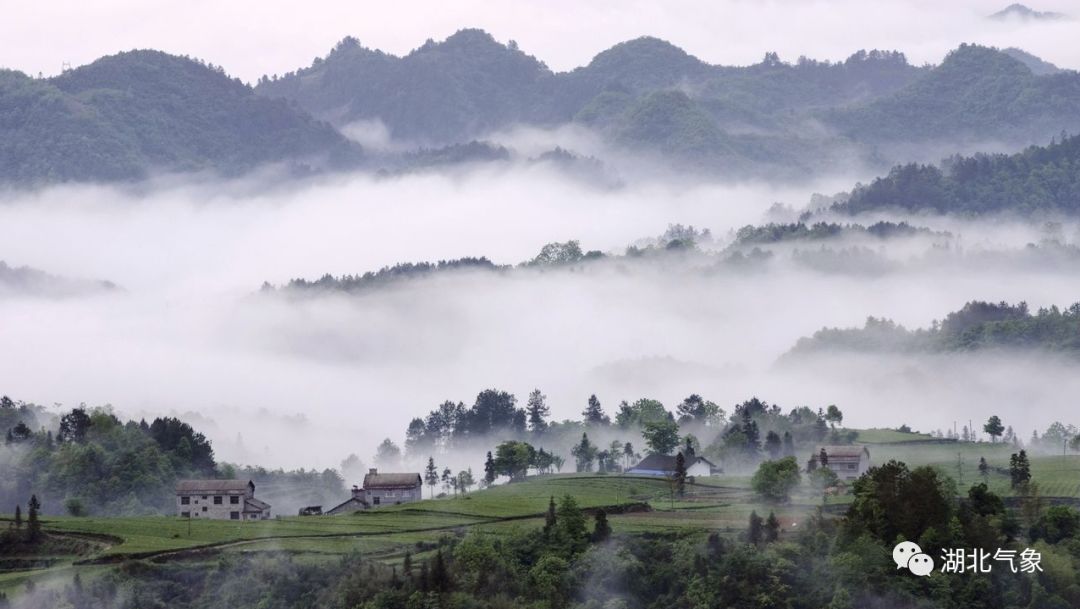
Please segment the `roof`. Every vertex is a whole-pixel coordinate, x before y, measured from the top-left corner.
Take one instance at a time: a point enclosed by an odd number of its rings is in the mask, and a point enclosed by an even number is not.
[[[869,451],[867,447],[860,445],[847,445],[843,446],[829,445],[824,446],[819,446],[815,449],[814,456],[818,456],[823,448],[830,459],[843,459],[847,458],[854,459],[860,459],[864,454],[869,458]]]
[[[176,493],[204,492],[218,492],[239,491],[246,492],[254,487],[253,482],[240,480],[179,480],[176,485]]]
[[[359,505],[365,508],[368,507],[367,502],[362,500],[355,497],[352,497],[347,500],[336,506],[330,509],[325,512],[326,514],[333,515],[341,510],[345,507],[349,505],[354,503]]]
[[[264,511],[269,510],[271,506],[265,502],[254,498],[245,498],[244,510],[245,512],[256,511]]]
[[[417,473],[370,473],[365,475],[363,485],[364,490],[381,489],[408,489],[422,487],[421,475]]]
[[[676,467],[676,462],[677,456],[658,454],[650,454],[637,464],[629,469],[634,470],[674,471]],[[711,468],[716,466],[703,457],[696,457],[686,461],[685,466],[688,468],[699,463],[705,463]]]

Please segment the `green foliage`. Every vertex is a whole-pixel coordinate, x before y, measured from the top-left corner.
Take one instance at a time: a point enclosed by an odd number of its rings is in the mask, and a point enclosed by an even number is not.
[[[678,423],[669,418],[645,423],[641,432],[650,453],[666,455],[671,453],[678,445],[680,440]]]
[[[884,544],[893,544],[899,536],[908,540],[919,540],[932,529],[938,532],[951,521],[954,511],[953,500],[955,493],[951,480],[943,476],[933,467],[921,466],[911,470],[902,462],[891,461],[872,468],[853,483],[854,498],[847,512],[845,525],[855,533],[868,533]]]
[[[758,468],[751,481],[751,485],[755,492],[767,501],[774,502],[785,502],[789,500],[791,491],[800,483],[801,479],[799,467],[795,457],[786,457],[778,460],[763,462]]]
[[[1045,146],[1033,146],[1014,154],[980,154],[969,157],[954,157],[947,160],[942,168],[913,164],[894,167],[886,177],[876,179],[869,185],[856,187],[848,200],[835,206],[839,210],[852,214],[890,209],[912,212],[928,211],[966,215],[1004,213],[1025,216],[1053,214],[1075,215],[1080,209],[1080,136],[1067,137],[1063,135],[1060,140]]]
[[[316,291],[342,291],[352,293],[361,293],[406,281],[430,277],[437,275],[462,271],[495,272],[506,268],[495,264],[485,257],[466,257],[452,260],[440,260],[436,262],[402,263],[384,267],[375,272],[369,271],[359,275],[345,275],[335,277],[328,274],[314,281],[310,281],[300,278],[293,279],[281,290],[286,293]],[[273,291],[274,287],[264,283],[263,291]]]
[[[909,330],[889,320],[869,317],[863,328],[825,328],[799,340],[788,356],[823,351],[892,352],[949,352],[1001,348],[1037,349],[1080,355],[1080,302],[1062,310],[1054,306],[1031,313],[1025,303],[1013,305],[1003,302],[997,304],[972,300],[958,311],[951,313],[928,329]]]

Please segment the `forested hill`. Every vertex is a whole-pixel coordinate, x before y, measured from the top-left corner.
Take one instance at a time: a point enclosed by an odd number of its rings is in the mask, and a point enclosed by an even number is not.
[[[868,142],[893,143],[898,140],[923,141],[957,138],[978,143],[985,140],[1020,141],[1046,140],[1063,130],[1076,132],[1080,127],[1080,73],[1069,71],[1039,75],[1011,52],[973,45],[962,45],[947,56],[944,62],[896,93],[857,107],[840,109],[829,114],[827,122],[851,139]]]
[[[928,165],[910,164],[894,168],[886,177],[876,179],[869,185],[856,187],[849,199],[833,207],[837,210],[854,214],[876,210],[924,211],[970,215],[1005,213],[1025,216],[1035,214],[1075,214],[1080,212],[1080,136],[1065,137],[1046,146],[1034,146],[1016,154],[975,155],[968,157],[954,157],[946,161],[941,168]]]
[[[227,76],[221,68],[156,51],[133,51],[107,57],[49,79],[35,79],[19,72],[0,69],[0,182],[21,183],[139,179],[156,171],[175,172],[210,170],[227,175],[243,172],[264,163],[291,162],[297,168],[350,165],[358,160],[361,152],[331,127],[282,101],[256,95],[249,86]]]
[[[909,330],[889,320],[870,317],[862,328],[823,328],[810,337],[801,339],[786,357],[825,352],[918,353],[977,351],[991,349],[1029,349],[1080,356],[1080,302],[1063,310],[1053,307],[1030,311],[1026,303],[1012,304],[973,301],[926,329]]]

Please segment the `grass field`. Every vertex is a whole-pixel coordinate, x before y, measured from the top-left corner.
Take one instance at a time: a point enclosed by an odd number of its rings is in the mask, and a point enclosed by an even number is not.
[[[48,569],[0,573],[0,590],[15,590],[31,579],[110,568],[94,562],[149,557],[159,561],[188,556],[193,549],[215,552],[287,552],[307,560],[324,560],[357,551],[392,564],[402,560],[406,550],[421,555],[442,537],[475,530],[498,535],[541,526],[550,499],[572,494],[583,508],[610,507],[609,520],[616,534],[675,531],[712,530],[735,534],[744,530],[752,510],[762,515],[775,511],[785,530],[792,531],[822,503],[820,497],[806,485],[797,491],[788,505],[772,506],[762,503],[750,489],[750,475],[725,475],[698,479],[682,498],[673,498],[671,485],[664,479],[618,475],[568,474],[531,477],[526,482],[499,486],[463,496],[417,502],[343,516],[287,517],[258,522],[183,520],[172,516],[103,518],[44,517],[45,530],[56,535],[91,535],[97,540],[90,555],[62,557]],[[926,442],[926,436],[883,430],[860,430],[858,439],[869,447],[872,465],[896,459],[913,466],[934,465],[959,483],[961,491],[982,478],[977,470],[980,457],[992,467],[986,480],[994,491],[1004,496],[1012,495],[1006,471],[1013,448],[1003,444],[942,442]],[[1080,455],[1064,456],[1032,456],[1032,472],[1043,496],[1080,498]],[[850,497],[829,498],[830,503],[841,504],[851,501]]]

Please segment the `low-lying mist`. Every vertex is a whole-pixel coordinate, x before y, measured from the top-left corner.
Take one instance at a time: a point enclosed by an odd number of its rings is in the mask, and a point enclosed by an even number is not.
[[[934,218],[907,220],[954,236],[944,251],[919,240],[837,241],[784,244],[762,265],[725,264],[725,250],[741,226],[766,222],[776,201],[799,209],[813,192],[837,192],[863,176],[843,176],[803,185],[724,184],[655,178],[615,188],[596,187],[543,165],[507,164],[396,177],[340,176],[288,186],[266,186],[258,181],[163,183],[135,187],[63,186],[27,194],[8,194],[0,204],[0,259],[67,277],[108,279],[124,289],[62,299],[10,292],[0,302],[0,391],[21,399],[46,404],[110,403],[125,416],[179,415],[212,439],[220,460],[276,467],[335,467],[351,452],[370,463],[378,442],[388,436],[400,444],[408,421],[447,400],[469,404],[482,389],[499,388],[524,399],[535,387],[547,394],[554,419],[578,418],[590,394],[596,393],[610,413],[619,401],[651,396],[670,406],[695,392],[726,407],[755,395],[786,407],[838,404],[855,427],[908,425],[924,430],[952,427],[952,422],[998,414],[1023,437],[1056,419],[1068,420],[1077,384],[1074,362],[1026,355],[821,356],[794,366],[775,363],[799,339],[825,326],[856,327],[869,315],[888,317],[910,327],[924,327],[971,300],[1027,302],[1033,307],[1076,301],[1077,267],[1022,258],[1026,244],[1045,237],[1045,226]],[[501,265],[531,260],[545,243],[578,239],[584,249],[623,255],[626,246],[661,233],[671,222],[710,228],[716,240],[706,253],[663,253],[640,260],[610,259],[587,265],[502,272],[455,271],[360,292],[259,293],[263,280],[281,286],[293,278],[362,273],[399,262],[486,256]],[[825,268],[799,260],[791,251],[829,252],[857,246],[891,262],[880,269]],[[1068,226],[1055,229],[1069,243],[1076,230]]]

